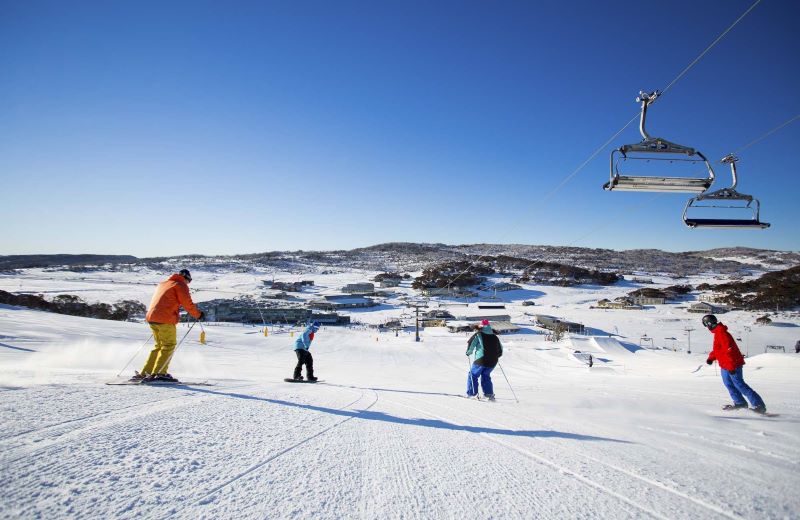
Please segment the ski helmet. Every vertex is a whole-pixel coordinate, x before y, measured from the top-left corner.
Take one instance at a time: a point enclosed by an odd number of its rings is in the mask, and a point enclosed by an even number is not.
[[[712,330],[718,325],[718,321],[716,317],[711,314],[707,314],[709,315],[705,315],[702,319],[702,323],[707,329]]]
[[[191,282],[192,278],[190,273],[188,269],[181,269],[178,274],[184,277],[187,282]]]
[[[321,324],[319,321],[313,321],[313,323],[311,325],[316,328],[319,328]]]

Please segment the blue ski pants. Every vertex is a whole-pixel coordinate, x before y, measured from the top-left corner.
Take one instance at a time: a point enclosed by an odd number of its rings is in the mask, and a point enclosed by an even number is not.
[[[478,381],[480,377],[480,387],[482,388],[484,395],[493,395],[493,384],[490,375],[494,368],[495,367],[487,367],[473,364],[468,372],[467,389],[467,395],[474,396],[478,394]]]
[[[739,366],[736,370],[730,371],[723,369],[720,370],[723,383],[727,389],[735,405],[746,405],[745,396],[752,407],[766,406],[757,392],[755,392],[743,379],[743,368]]]

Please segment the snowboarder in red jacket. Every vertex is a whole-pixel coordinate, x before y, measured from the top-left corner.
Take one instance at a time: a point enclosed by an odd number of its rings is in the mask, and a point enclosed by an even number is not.
[[[744,382],[742,366],[746,363],[734,339],[725,325],[719,322],[715,316],[709,314],[702,318],[703,325],[714,335],[713,346],[706,362],[710,366],[715,360],[719,363],[723,383],[727,389],[733,401],[733,405],[725,405],[722,410],[733,410],[747,407],[746,397],[755,412],[762,414],[766,413],[766,407],[761,397],[749,386]]]

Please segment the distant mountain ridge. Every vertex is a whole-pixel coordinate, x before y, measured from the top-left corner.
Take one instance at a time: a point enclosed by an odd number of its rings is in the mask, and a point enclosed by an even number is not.
[[[87,254],[35,254],[31,255],[12,255],[0,256],[0,270],[42,267],[79,265],[98,265],[120,263],[129,263],[136,262],[138,258],[131,255],[109,255]]]
[[[148,266],[158,269],[179,265],[200,268],[228,268],[242,270],[253,268],[282,268],[301,271],[315,267],[335,267],[397,272],[420,271],[435,264],[454,261],[474,261],[483,256],[509,256],[535,261],[556,263],[600,271],[660,273],[682,276],[705,272],[728,274],[757,270],[775,270],[800,265],[800,252],[766,250],[738,247],[674,253],[653,249],[639,249],[618,251],[609,249],[517,244],[480,244],[450,245],[438,243],[420,243],[391,242],[350,250],[318,251],[281,251],[225,256],[184,255],[172,257],[140,258],[129,255],[20,255],[0,256],[0,270],[40,267],[70,266],[74,269],[82,266],[113,265],[126,264]]]

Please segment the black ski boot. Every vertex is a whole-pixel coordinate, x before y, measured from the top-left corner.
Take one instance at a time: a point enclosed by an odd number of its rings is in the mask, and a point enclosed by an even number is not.
[[[128,380],[131,382],[141,382],[151,377],[147,374],[141,373],[135,370],[135,374]]]
[[[758,406],[750,409],[752,410],[752,411],[759,414],[764,415],[766,415],[767,411],[765,406]]]
[[[307,381],[312,383],[318,381],[318,378],[312,375],[308,375],[310,376],[307,376]]]
[[[723,411],[730,411],[744,408],[748,408],[746,404],[734,404],[730,405],[724,405],[722,408]]]
[[[179,383],[180,381],[167,373],[168,374],[157,374],[149,377],[143,382],[150,383]]]

